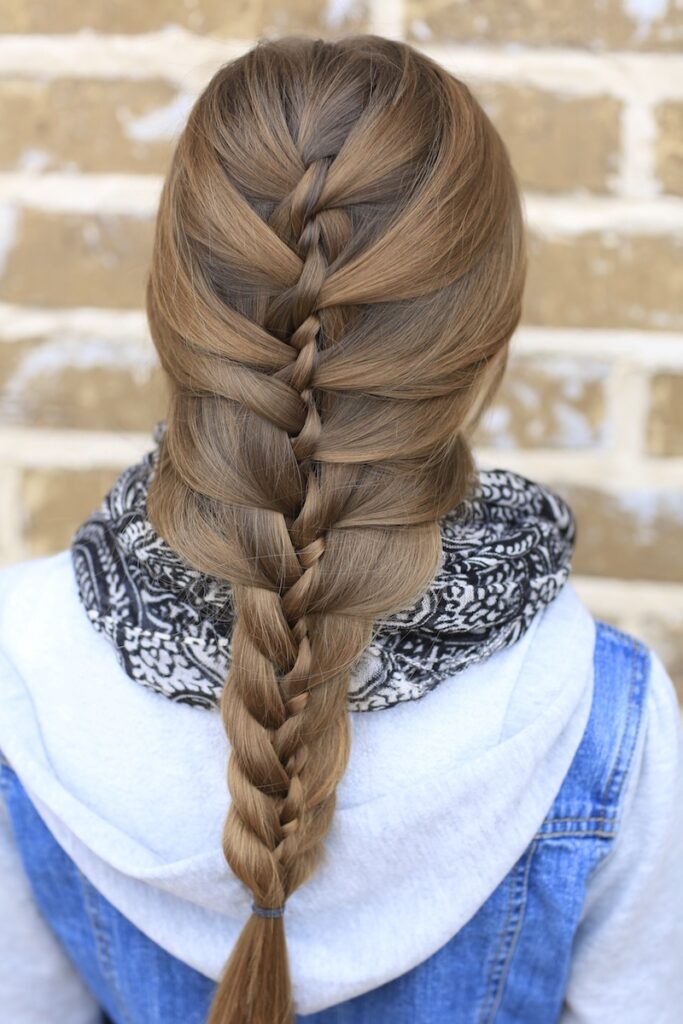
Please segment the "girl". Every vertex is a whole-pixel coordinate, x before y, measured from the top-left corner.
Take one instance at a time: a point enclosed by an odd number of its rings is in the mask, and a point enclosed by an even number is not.
[[[0,1016],[6,1024],[113,1022],[117,1024],[426,1024],[681,1021],[683,905],[678,877],[683,855],[683,748],[674,689],[657,656],[636,639],[592,619],[568,580],[576,530],[570,508],[544,485],[503,470],[479,470],[471,452],[472,431],[498,385],[521,310],[527,250],[519,189],[504,144],[465,84],[407,45],[367,34],[332,43],[293,37],[265,42],[218,70],[190,112],[162,189],[147,288],[148,325],[169,381],[168,410],[145,457],[128,467],[62,553],[17,564],[0,573],[0,740],[3,794]]]

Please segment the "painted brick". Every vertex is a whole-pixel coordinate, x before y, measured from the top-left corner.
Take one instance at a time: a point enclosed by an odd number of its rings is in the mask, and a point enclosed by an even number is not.
[[[151,254],[153,223],[152,218],[107,214],[59,213],[27,208],[18,212],[13,243],[9,242],[4,273],[0,281],[0,301],[51,307],[85,306],[141,309],[144,305],[144,284]]]
[[[553,356],[511,357],[506,374],[494,401],[483,417],[476,438],[477,443],[504,449],[542,447],[584,449],[604,446],[608,439],[605,392],[608,369],[605,363],[583,361]]]
[[[136,81],[116,80],[60,79],[50,80],[10,79],[0,81],[0,170],[26,171],[114,173],[119,172],[164,173],[168,164],[173,133],[184,121],[189,110],[190,97],[181,95],[169,84],[158,80]]]
[[[115,480],[120,470],[109,469],[78,470],[28,469],[24,472],[21,484],[22,504],[24,511],[23,542],[29,557],[37,557],[54,553],[68,546],[71,537],[84,518],[99,505],[106,492]]]
[[[531,232],[529,240],[529,271],[523,314],[524,321],[529,324],[553,326],[635,328],[655,330],[675,330],[683,327],[683,307],[679,299],[683,293],[683,238],[677,237],[620,234],[615,232],[591,232],[568,237],[542,237]]]
[[[647,445],[651,454],[662,456],[683,456],[683,374],[669,373],[654,374],[650,383],[650,403],[647,427]]]
[[[683,37],[683,10],[677,0],[655,4],[638,4],[621,0],[604,0],[599,4],[591,0],[557,0],[550,2],[535,0],[477,0],[476,4],[468,0],[406,0],[405,28],[412,40],[423,42],[476,42],[482,44],[514,43],[529,46],[564,46],[585,48],[597,51],[608,49],[624,49],[674,51],[679,50]]]
[[[166,406],[165,378],[160,368],[152,362],[151,351],[134,342],[108,341],[96,338],[59,336],[0,343],[0,422],[6,425],[80,429],[84,430],[147,431],[163,416]]]
[[[623,492],[609,492],[592,487],[558,481],[551,485],[569,501],[577,520],[577,545],[574,566],[576,572],[590,576],[676,582],[683,580],[683,494],[673,490],[665,492],[635,486]]]
[[[621,103],[609,96],[581,97],[566,96],[526,86],[503,85],[498,83],[473,84],[472,89],[499,130],[509,149],[513,164],[523,187],[546,192],[572,192],[576,191],[609,192],[619,161]]]
[[[664,191],[683,196],[683,102],[670,101],[659,105],[655,110],[657,129],[657,138],[655,152],[657,174]]]

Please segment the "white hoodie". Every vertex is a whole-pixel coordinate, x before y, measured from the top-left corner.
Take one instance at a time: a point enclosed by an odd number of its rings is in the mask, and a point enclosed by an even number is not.
[[[592,699],[595,622],[568,583],[517,643],[441,683],[423,698],[380,711],[352,714],[352,751],[321,867],[287,902],[287,936],[297,1011],[309,1014],[369,990],[411,969],[446,943],[478,910],[526,848],[561,786],[584,731]],[[134,682],[124,673],[108,640],[94,630],[79,600],[69,550],[0,570],[0,747],[56,838],[99,891],[152,940],[205,975],[216,979],[247,916],[251,897],[225,865],[219,838],[229,802],[225,773],[229,747],[217,712],[176,704]],[[609,855],[591,881],[577,937],[562,1023],[677,1024],[683,1017],[683,745],[675,691],[657,656],[653,654],[651,685],[621,830]],[[90,1024],[98,1018],[91,1000],[35,911],[5,817],[0,819],[0,1006],[12,1008],[2,1024]],[[660,965],[657,987],[650,983],[654,963]]]

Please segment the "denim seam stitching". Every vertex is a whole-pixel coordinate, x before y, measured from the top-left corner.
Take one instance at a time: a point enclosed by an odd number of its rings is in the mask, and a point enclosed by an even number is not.
[[[614,787],[617,791],[612,798],[612,802],[619,804],[624,782],[628,775],[633,759],[643,715],[638,713],[642,708],[642,699],[638,704],[636,698],[641,696],[644,691],[648,677],[646,653],[645,648],[635,639],[632,644],[632,676],[629,694],[629,706],[627,720],[625,725],[619,750],[619,755],[608,780],[603,800],[606,804],[610,798],[610,788]],[[621,764],[623,750],[628,738],[630,748],[625,764]],[[620,776],[617,787],[616,777],[620,768]]]
[[[596,816],[575,818],[570,817],[549,819],[544,821],[536,833],[534,838],[545,839],[560,835],[573,835],[578,838],[596,834],[615,835],[620,821],[618,816]],[[583,826],[571,828],[570,825]]]
[[[630,674],[628,698],[627,700],[628,706],[624,726],[621,737],[617,756],[611,770],[604,788],[604,792],[602,798],[603,803],[607,803],[609,797],[609,793],[618,769],[621,764],[622,756],[627,737],[630,733],[630,725],[632,715],[635,709],[633,699],[635,684],[637,676],[636,670],[638,665],[638,660],[636,656],[637,650],[635,642],[631,641],[629,645],[629,652],[631,656],[630,663]]]
[[[567,830],[554,833],[537,833],[534,838],[546,842],[556,839],[569,837],[578,839],[589,838],[596,838],[614,839],[617,834],[617,830],[608,831],[595,829],[587,831]]]
[[[485,996],[478,1024],[486,1024],[494,1021],[501,1002],[509,970],[510,963],[519,937],[526,907],[528,894],[528,883],[532,861],[538,845],[535,840],[529,845],[523,861],[519,866],[512,881],[506,916],[506,922],[500,937],[496,959],[489,976],[489,991]]]
[[[90,885],[77,868],[77,873],[83,895],[85,907],[94,937],[98,963],[104,977],[110,984],[123,1019],[124,1024],[132,1024],[112,961],[109,952],[106,932],[102,925],[95,901],[93,900]]]
[[[505,960],[501,967],[496,998],[492,1011],[491,1021],[493,1021],[501,1003],[510,967],[511,961],[515,951],[521,930],[528,899],[528,885],[532,862],[538,845],[534,843],[528,855],[521,883],[522,890],[520,903],[517,912],[517,918],[513,934],[510,940]]]
[[[626,776],[632,760],[635,741],[632,743],[626,765],[621,764],[625,747],[632,733],[634,716],[638,714],[638,706],[635,699],[639,692],[639,683],[643,681],[644,675],[643,669],[645,649],[639,641],[606,623],[600,622],[601,632],[606,633],[619,643],[622,647],[627,646],[631,654],[629,688],[626,719],[622,733],[616,758],[600,799],[603,806],[600,814],[574,818],[570,817],[546,818],[535,837],[544,839],[560,833],[542,831],[546,825],[550,826],[554,823],[608,823],[611,827],[610,833],[604,833],[604,838],[615,838],[617,833],[618,817],[614,810],[610,813],[607,808],[610,802],[610,790],[613,786],[617,773],[621,771],[621,785]],[[577,829],[563,833],[584,837],[594,836],[599,833]],[[637,736],[638,722],[635,727]]]
[[[614,815],[598,814],[600,815],[572,816],[566,816],[547,819],[547,824],[558,823],[571,823],[594,822],[614,822]]]

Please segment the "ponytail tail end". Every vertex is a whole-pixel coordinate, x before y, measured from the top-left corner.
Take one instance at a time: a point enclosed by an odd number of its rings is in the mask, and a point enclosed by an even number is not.
[[[266,918],[253,913],[239,936],[219,982],[206,1024],[294,1024],[293,1003],[283,917]]]

